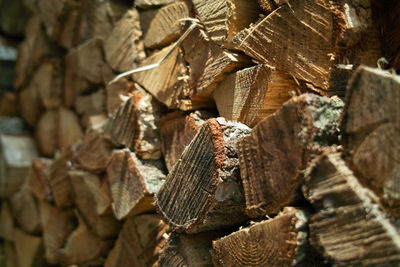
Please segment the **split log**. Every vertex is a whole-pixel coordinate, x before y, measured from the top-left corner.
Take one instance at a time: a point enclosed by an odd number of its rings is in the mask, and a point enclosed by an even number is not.
[[[371,191],[361,185],[342,159],[340,153],[325,153],[314,160],[307,172],[307,182],[304,190],[306,197],[316,209],[317,213],[311,217],[310,224],[311,241],[322,253],[325,258],[331,260],[336,266],[365,266],[369,265],[386,266],[392,266],[400,264],[400,236],[396,227],[390,220],[380,206],[377,196]]]
[[[212,240],[218,238],[223,234],[220,232],[213,231],[204,233],[187,235],[188,234],[181,234],[173,233],[169,236],[165,245],[160,254],[157,266],[162,267],[194,266],[204,267],[208,266],[212,266],[212,259],[210,251],[212,250]]]
[[[102,74],[107,66],[103,59],[103,51],[102,49],[103,43],[102,39],[91,39],[75,48],[70,50],[65,59],[66,64],[64,84],[64,103],[68,108],[72,105],[79,94],[86,92],[91,89],[91,85],[98,85],[103,82],[103,78]]]
[[[29,189],[27,183],[22,185],[21,189],[10,197],[10,207],[16,221],[21,229],[26,232],[32,234],[37,234],[41,232],[40,216],[39,211],[38,205],[32,194]]]
[[[312,156],[319,153],[323,147],[338,143],[339,121],[344,102],[337,98],[331,99],[311,94],[305,94],[294,98],[284,104],[281,109],[269,117],[261,121],[252,131],[251,135],[240,140],[237,146],[240,164],[240,169],[246,200],[246,211],[249,216],[256,217],[268,214],[276,214],[285,206],[291,203],[296,198],[297,190],[304,180],[303,172]]]
[[[265,220],[254,224],[217,240],[213,241],[213,260],[216,266],[236,267],[243,266],[302,266],[302,264],[307,263],[312,267],[310,256],[307,252],[308,213],[302,210],[290,207],[286,207],[280,214],[272,219]]]
[[[115,113],[109,118],[104,127],[104,131],[111,139],[116,144],[125,145],[136,153],[137,156],[143,159],[159,159],[161,156],[160,148],[161,144],[158,127],[159,118],[163,111],[163,107],[155,100],[151,96],[144,92],[134,92],[130,98],[125,103],[121,105]]]
[[[75,160],[76,148],[71,146],[64,149],[56,156],[54,161],[50,167],[49,173],[49,184],[53,197],[55,205],[60,208],[71,207],[73,203],[73,199],[74,197],[73,193],[73,189],[68,175],[69,171],[73,169],[73,167]]]
[[[136,0],[135,2],[135,6],[140,8],[145,9],[152,8],[169,4],[173,3],[179,0]]]
[[[259,15],[262,11],[257,1],[226,0],[210,0],[206,1],[200,0],[193,0],[194,9],[200,20],[204,25],[206,30],[210,36],[211,40],[220,45],[230,46],[229,45],[237,33],[247,27],[252,23],[258,20]]]
[[[107,167],[107,176],[109,181],[113,202],[112,206],[116,218],[120,220],[128,215],[132,215],[154,210],[153,199],[154,194],[158,192],[165,179],[165,168],[161,160],[142,160],[137,158],[135,154],[130,152],[128,148],[121,150],[115,150],[112,155],[109,165]]]
[[[261,7],[265,12],[270,13],[275,9],[276,9],[277,5],[274,0],[258,0],[258,2]]]
[[[205,122],[168,175],[167,179],[156,196],[156,206],[164,221],[168,223],[173,229],[180,232],[193,233],[210,230],[224,228],[240,223],[247,219],[244,213],[245,204],[239,170],[239,164],[236,152],[236,144],[238,139],[249,134],[251,130],[243,124],[226,121],[222,117]]]
[[[39,237],[27,234],[20,230],[16,228],[15,235],[15,245],[17,257],[18,257],[19,267],[26,267],[45,266],[44,253],[43,241],[41,237]]]
[[[73,5],[73,7],[71,6],[61,18],[62,22],[60,22],[60,31],[57,39],[57,43],[64,48],[68,50],[71,50],[75,45],[76,47],[76,29],[79,22],[79,10],[78,6]]]
[[[28,125],[32,127],[36,126],[44,110],[44,108],[40,98],[40,95],[37,87],[33,86],[29,86],[21,90],[18,96],[18,102],[19,106],[18,108],[21,116]]]
[[[74,112],[68,109],[61,107],[58,111],[58,149],[62,149],[69,146],[73,144],[77,141],[82,137],[82,130],[77,117]]]
[[[336,93],[343,95],[345,88],[334,88],[334,85],[347,80],[351,71],[351,65],[349,70],[343,73],[339,64],[357,64],[375,61],[379,58],[379,43],[370,25],[365,25],[368,30],[364,32],[363,21],[358,18],[346,17],[346,12],[340,9],[346,9],[339,3],[334,3],[318,0],[310,0],[304,1],[294,0],[282,5],[268,16],[254,25],[240,32],[233,41],[234,45],[248,55],[262,62],[287,72],[299,79],[310,82],[312,86],[320,88],[329,94],[329,89],[334,89]],[[362,36],[370,31],[372,36],[368,36],[371,47],[357,48],[364,44]],[[362,27],[354,29],[353,22]],[[348,36],[347,32],[356,32]],[[370,51],[366,54],[364,50]]]
[[[77,97],[74,104],[76,112],[82,116],[81,123],[86,129],[88,127],[88,123],[89,117],[95,115],[106,114],[106,95],[104,89],[100,89],[92,94],[86,95],[82,95]]]
[[[120,229],[120,224],[114,217],[112,214],[103,214],[111,204],[111,200],[103,190],[102,192],[102,183],[99,177],[93,174],[84,171],[76,170],[68,171],[69,178],[73,188],[75,197],[74,201],[81,215],[93,233],[103,239],[109,239],[116,236]]]
[[[59,263],[58,257],[58,253],[59,249],[63,247],[68,237],[75,226],[74,218],[70,210],[61,210],[50,204],[45,201],[40,201],[40,211],[41,223],[43,231],[43,238],[45,250],[45,255],[46,261],[51,264],[55,264]]]
[[[1,239],[8,241],[14,241],[15,237],[15,233],[14,220],[13,215],[8,202],[6,201],[2,201],[1,205],[0,218],[1,222],[0,227],[0,235]]]
[[[50,202],[54,199],[53,198],[49,183],[50,167],[54,160],[42,158],[34,158],[30,168],[28,182],[28,186],[30,190],[36,198]]]
[[[68,265],[82,265],[97,266],[101,264],[104,260],[103,256],[108,250],[112,241],[103,241],[98,237],[91,232],[86,225],[81,217],[77,215],[78,225],[76,229],[72,231],[72,232],[67,239],[64,246],[58,250],[57,255],[57,259],[59,264]]]
[[[104,134],[101,129],[93,129],[89,128],[86,133],[84,137],[83,141],[77,152],[77,161],[83,169],[87,170],[91,172],[98,173],[103,172],[106,168],[112,153],[114,146],[111,141]]]
[[[343,135],[342,142],[345,149],[346,159],[350,166],[354,171],[357,177],[377,193],[386,203],[399,211],[400,205],[400,167],[399,163],[400,159],[400,115],[400,82],[399,78],[387,72],[366,67],[360,67],[354,74],[349,85],[345,101],[346,105],[342,123]]]
[[[178,161],[186,146],[188,145],[199,130],[201,126],[205,121],[214,116],[210,113],[204,110],[201,110],[186,114],[180,111],[176,111],[161,118],[159,125],[160,129],[161,142],[162,144],[161,149],[168,171],[171,171],[176,162]]]
[[[298,92],[300,88],[299,84],[288,74],[282,71],[272,69],[264,65],[258,65],[253,67],[247,68],[228,75],[215,90],[213,94],[220,116],[224,117],[229,120],[238,121],[252,127],[258,122],[272,114],[282,106],[282,104],[291,98],[290,91]]]
[[[151,10],[140,13],[140,18],[142,27],[143,35],[143,42],[145,47],[153,49],[163,47],[170,44],[175,41],[180,37],[181,33],[181,28],[179,22],[180,19],[189,18],[189,8],[186,2],[182,1],[173,3],[157,10]]]
[[[1,165],[0,174],[0,198],[7,198],[17,191],[26,180],[29,174],[29,168],[33,159],[38,156],[38,154],[33,138],[26,136],[22,136],[0,135],[0,167]]]
[[[112,115],[118,108],[121,104],[123,104],[126,100],[136,88],[134,83],[124,78],[123,78],[112,84],[107,84],[106,87],[106,103],[107,111],[108,115]]]
[[[164,234],[168,228],[161,220],[160,215],[150,214],[141,215],[127,218],[116,242],[114,247],[109,254],[105,263],[104,267],[119,267],[142,266],[153,266],[157,259],[160,250],[163,246],[165,241],[164,238]]]
[[[115,71],[122,72],[135,68],[139,62],[145,58],[144,46],[142,39],[142,33],[140,24],[139,13],[134,7],[127,12],[116,25],[111,33],[104,42],[104,51],[106,60]]]

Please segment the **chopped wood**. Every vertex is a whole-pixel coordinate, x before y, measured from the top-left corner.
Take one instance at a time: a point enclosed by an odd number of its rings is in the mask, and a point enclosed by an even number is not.
[[[5,261],[4,259],[5,265],[3,266],[6,266],[19,267],[18,256],[17,256],[14,242],[6,241],[4,241],[4,249]]]
[[[87,226],[81,217],[77,215],[78,225],[76,229],[74,229],[67,239],[63,247],[58,250],[57,255],[57,259],[59,264],[68,265],[81,265],[86,264],[90,266],[94,266],[99,265],[104,261],[103,256],[108,250],[112,241],[103,241],[89,230]]]
[[[291,98],[291,91],[297,92],[301,89],[292,76],[282,71],[272,69],[264,65],[258,65],[253,67],[247,68],[228,75],[215,90],[213,94],[220,116],[224,117],[229,120],[238,121],[252,127],[261,120],[271,115],[282,106],[282,104]]]
[[[217,266],[288,266],[298,266],[310,261],[309,255],[307,253],[307,241],[308,213],[300,209],[290,207],[286,207],[280,214],[272,219],[265,220],[254,224],[217,240],[213,241],[213,259]]]
[[[43,241],[41,237],[30,235],[16,228],[15,235],[15,245],[17,257],[18,257],[19,267],[28,267],[45,266]]]
[[[261,7],[265,12],[269,13],[273,11],[275,8],[276,10],[277,5],[274,0],[258,0],[258,2]]]
[[[81,215],[93,233],[103,239],[109,239],[116,236],[121,228],[119,223],[112,214],[103,214],[111,204],[111,200],[108,196],[102,189],[102,182],[98,176],[84,171],[77,170],[73,170],[68,172],[69,177],[73,188],[75,197],[74,201]]]
[[[36,143],[40,152],[43,156],[52,157],[57,149],[58,147],[58,110],[48,110],[42,115],[37,123],[35,131],[35,135]]]
[[[400,79],[388,72],[362,66],[356,70],[349,84],[345,102],[346,106],[342,123],[343,135],[342,142],[345,149],[346,159],[358,178],[372,189],[390,206],[400,208],[400,195],[399,191],[400,173],[400,141],[398,137],[400,134]]]
[[[135,6],[143,9],[152,8],[169,4],[173,3],[179,0],[136,0],[134,4],[135,4]]]
[[[106,168],[110,158],[114,146],[109,138],[108,139],[100,129],[93,129],[89,128],[86,133],[82,142],[77,152],[77,160],[81,167],[86,170],[96,173],[103,172]]]
[[[40,201],[40,211],[41,223],[43,231],[43,238],[45,250],[45,255],[46,261],[52,264],[59,264],[58,253],[59,249],[63,247],[68,237],[72,231],[75,226],[74,218],[72,212],[69,210],[61,210],[52,205],[45,201]]]
[[[194,266],[204,267],[207,266],[212,266],[212,260],[210,251],[212,250],[212,240],[218,238],[222,235],[221,232],[213,231],[204,233],[187,235],[188,234],[181,234],[173,233],[169,236],[165,245],[160,254],[157,266],[162,267]]]
[[[58,130],[57,128],[58,134],[58,148],[61,149],[73,144],[81,138],[83,134],[79,121],[75,113],[68,109],[61,107],[58,111]]]
[[[6,201],[2,201],[1,203],[0,218],[1,223],[0,226],[0,237],[4,240],[10,241],[14,241],[15,237],[15,233],[14,220],[13,215],[8,202]]]
[[[112,206],[115,215],[119,220],[130,214],[132,215],[154,210],[153,199],[154,194],[158,192],[165,179],[165,168],[163,162],[160,160],[142,160],[136,157],[135,153],[130,152],[128,148],[121,150],[115,150],[112,155],[109,165],[107,167],[107,176],[109,181],[113,202]]]
[[[214,115],[204,110],[199,110],[188,114],[186,114],[180,111],[176,111],[161,118],[159,125],[160,129],[161,142],[162,144],[161,149],[168,171],[171,171],[176,162],[178,161],[186,146],[188,145],[199,130],[201,126],[205,121]]]
[[[106,101],[107,112],[110,116],[111,115],[117,110],[120,105],[126,101],[126,100],[136,88],[134,83],[124,78],[122,78],[114,83],[106,85],[106,96],[107,94]]]
[[[132,8],[127,11],[123,17],[115,26],[113,30],[104,43],[105,58],[110,65],[115,71],[122,72],[135,68],[140,61],[144,59],[146,55],[144,51],[144,47],[142,39],[142,33],[140,24],[139,13],[135,8]]]
[[[53,198],[49,183],[50,167],[54,160],[43,158],[33,158],[29,173],[28,181],[28,185],[29,189],[33,194],[36,198],[50,202],[54,199]]]
[[[40,17],[45,27],[47,35],[52,39],[56,39],[61,31],[62,21],[63,17],[68,10],[70,5],[74,2],[70,0],[37,0],[35,4],[35,10]]]
[[[179,20],[189,17],[189,8],[186,2],[181,1],[174,3],[170,4],[157,10],[152,10],[146,11],[141,13],[140,18],[143,31],[143,43],[146,48],[158,48],[163,47],[170,44],[175,41],[180,37],[181,33],[181,26]]]
[[[338,143],[339,121],[344,102],[337,98],[331,99],[311,94],[304,94],[287,102],[274,114],[260,122],[252,131],[251,135],[240,140],[237,146],[240,165],[240,169],[246,200],[246,211],[249,216],[256,217],[268,214],[276,214],[295,199],[297,190],[304,180],[303,172],[312,156],[319,153],[323,147]]]
[[[95,115],[106,114],[106,97],[105,90],[103,89],[99,89],[99,90],[95,92],[88,95],[82,95],[77,97],[74,104],[77,113],[82,116],[81,122],[84,127],[88,127],[88,123],[89,117]]]
[[[31,137],[25,136],[0,135],[0,198],[5,198],[10,196],[17,191],[26,180],[29,173],[29,168],[33,159],[38,156],[38,153],[34,141]]]
[[[104,132],[111,138],[114,143],[124,145],[126,146],[135,152],[137,156],[143,159],[159,159],[161,156],[160,148],[161,144],[158,127],[159,118],[163,111],[163,107],[149,95],[144,92],[134,92],[131,97],[122,104],[114,114],[109,118],[104,127]]]
[[[46,62],[41,65],[33,76],[30,86],[36,87],[43,105],[46,109],[50,109],[59,107],[62,103],[63,87],[63,76],[61,62],[55,60]]]
[[[37,87],[33,86],[29,86],[29,87],[22,89],[18,95],[18,99],[20,115],[28,125],[32,126],[32,127],[37,125],[38,121],[44,110],[44,108],[40,98],[40,95]]]
[[[243,124],[226,121],[222,118],[208,120],[203,124],[172,170],[168,175],[167,179],[156,196],[156,206],[164,221],[168,223],[172,228],[180,232],[192,233],[223,228],[237,224],[247,219],[244,213],[245,204],[239,171],[239,164],[236,152],[236,143],[240,138],[249,134],[251,130]]]
[[[160,216],[155,214],[145,214],[127,218],[115,244],[108,256],[104,266],[107,267],[119,267],[142,266],[153,266],[157,259],[160,250],[163,246],[165,241],[163,234],[167,231],[168,227],[162,222]]]
[[[400,236],[396,227],[390,220],[380,206],[377,196],[367,188],[363,187],[342,159],[340,153],[331,153],[327,152],[314,160],[307,172],[307,183],[304,191],[307,199],[311,202],[318,212],[311,217],[310,224],[311,241],[323,254],[325,258],[331,260],[337,266],[375,265],[384,266],[392,266],[400,264]]]
[[[76,5],[76,7],[71,7],[67,10],[65,15],[63,15],[62,20],[59,27],[61,28],[59,33],[58,40],[57,41],[59,45],[68,50],[72,49],[76,44],[76,28],[78,27],[79,19],[79,9]],[[45,2],[44,0],[42,1]]]
[[[40,217],[38,205],[32,194],[29,189],[27,183],[24,183],[19,191],[14,194],[10,197],[10,208],[13,214],[14,214],[15,220],[23,231],[33,234],[39,234],[41,231]]]
[[[58,208],[72,207],[73,202],[74,197],[73,193],[73,189],[68,175],[69,171],[73,169],[75,159],[76,149],[75,147],[70,146],[65,148],[56,156],[54,161],[50,167],[49,174],[49,183],[53,197],[54,202]]]

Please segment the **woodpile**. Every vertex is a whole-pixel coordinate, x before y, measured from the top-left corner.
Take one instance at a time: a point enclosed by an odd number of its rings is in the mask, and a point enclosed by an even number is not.
[[[80,0],[19,0],[8,6],[5,0],[0,2],[0,266],[32,267],[41,266],[173,266],[353,266],[357,265],[400,266],[400,110],[400,40],[395,23],[399,22],[400,6],[396,1],[358,0],[325,1],[321,0]],[[15,14],[26,19],[18,21]]]

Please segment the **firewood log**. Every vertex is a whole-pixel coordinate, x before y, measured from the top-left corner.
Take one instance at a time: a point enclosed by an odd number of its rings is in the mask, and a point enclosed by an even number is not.
[[[249,24],[257,21],[259,15],[262,11],[257,1],[226,0],[209,0],[205,1],[199,0],[193,0],[194,9],[200,20],[204,25],[207,32],[210,36],[211,40],[220,45],[224,45],[228,46],[238,32],[249,26]]]
[[[13,215],[8,202],[6,201],[2,201],[1,205],[0,216],[1,221],[0,228],[0,237],[4,240],[10,241],[14,241],[15,237],[15,231],[14,220]]]
[[[30,86],[36,87],[42,104],[46,109],[58,108],[62,103],[63,88],[62,65],[59,60],[54,60],[42,63],[36,72],[33,77]]]
[[[45,266],[44,253],[43,241],[41,237],[36,236],[28,234],[16,228],[15,235],[15,243],[16,253],[18,258],[18,262],[20,267],[26,267]]]
[[[14,242],[6,241],[4,243],[4,252],[5,260],[4,258],[5,266],[14,266],[19,267],[19,263],[18,258],[16,251]]]
[[[40,215],[37,201],[34,198],[28,187],[28,183],[24,183],[21,187],[19,191],[14,194],[10,197],[10,208],[14,216],[16,221],[21,229],[26,232],[32,234],[37,234],[41,233]]]
[[[312,156],[319,153],[323,147],[338,143],[339,120],[344,103],[339,98],[331,99],[311,94],[304,94],[285,103],[276,113],[260,122],[252,131],[251,135],[242,139],[238,143],[238,153],[240,164],[240,169],[246,200],[246,210],[249,216],[256,217],[268,214],[276,214],[282,208],[296,199],[296,192],[304,180],[303,172]]]
[[[170,172],[177,161],[178,161],[185,148],[189,144],[204,122],[214,116],[210,113],[204,110],[201,110],[186,114],[180,111],[176,111],[161,118],[159,125],[160,129],[161,142],[162,144],[161,148],[167,168]]]
[[[5,198],[10,196],[15,193],[26,180],[29,174],[29,168],[33,159],[38,156],[38,153],[34,141],[31,137],[25,136],[0,135],[0,164],[1,168],[0,175],[0,197]]]
[[[102,215],[101,213],[105,211],[111,203],[111,201],[108,196],[102,189],[102,182],[98,176],[84,171],[76,170],[68,171],[68,175],[74,191],[74,201],[82,217],[87,224],[90,230],[102,239],[109,239],[116,236],[121,228],[119,223],[112,214],[106,214]]]
[[[122,104],[114,114],[109,118],[104,127],[105,134],[109,136],[114,143],[120,145],[124,145],[134,151],[137,156],[143,159],[159,159],[161,156],[160,148],[161,144],[159,135],[158,124],[160,116],[164,110],[162,106],[148,94],[144,92],[134,92],[131,97]]]
[[[274,218],[255,223],[234,233],[213,241],[213,260],[216,266],[277,266],[296,266],[304,264],[305,262],[310,263],[312,255],[307,254],[307,237],[308,216],[307,212],[300,209],[290,207],[286,207],[283,211]],[[308,266],[317,266],[309,264]]]
[[[390,206],[394,208],[393,212],[399,214],[400,210],[400,195],[399,191],[400,173],[400,142],[399,138],[400,132],[400,119],[399,115],[400,107],[400,80],[388,72],[366,67],[360,67],[354,74],[349,84],[345,102],[346,106],[342,122],[343,135],[342,142],[345,149],[346,159],[350,167],[360,179],[374,191],[375,191],[382,200]]]
[[[168,223],[172,228],[180,232],[193,233],[210,230],[224,228],[240,223],[247,219],[244,213],[245,206],[242,186],[239,171],[239,164],[236,152],[236,143],[240,138],[249,134],[250,129],[243,124],[226,121],[222,118],[208,120],[202,126],[171,171],[168,175],[167,179],[156,196],[156,206],[164,221]]]
[[[264,118],[272,114],[281,107],[282,104],[291,98],[291,91],[297,92],[300,91],[300,85],[288,74],[282,71],[272,69],[263,65],[258,65],[253,67],[247,68],[228,75],[218,86],[213,93],[213,97],[216,103],[220,116],[233,121],[238,121],[252,127],[258,122]]]
[[[273,11],[275,8],[276,10],[277,5],[274,0],[258,0],[258,2],[261,7],[265,12],[269,13]]]
[[[106,84],[106,108],[108,115],[112,115],[117,110],[120,105],[126,101],[135,89],[136,88],[135,83],[128,80],[124,78],[123,78],[112,84]]]
[[[28,182],[28,187],[35,197],[41,200],[45,200],[51,202],[53,198],[49,183],[50,167],[54,160],[43,158],[33,158],[29,173]]]
[[[120,72],[126,71],[135,68],[140,61],[144,59],[146,55],[144,51],[144,47],[142,39],[142,33],[140,24],[139,13],[134,7],[126,12],[120,21],[118,21],[110,35],[105,39],[104,46],[105,57],[107,61],[114,70]]]
[[[58,114],[57,110],[48,110],[41,116],[36,126],[35,135],[36,143],[40,152],[43,156],[52,157],[54,154],[58,146],[58,129],[57,125],[58,121]]]
[[[161,267],[195,266],[204,267],[213,265],[210,251],[212,250],[212,240],[219,238],[225,232],[215,231],[196,234],[182,234],[172,233],[168,238],[166,243],[161,251],[158,262],[156,266]]]
[[[40,98],[39,92],[37,87],[33,86],[28,86],[27,88],[23,88],[20,92],[18,96],[19,106],[20,115],[28,125],[32,126],[32,127],[37,125],[39,119],[44,112],[44,108]]]
[[[113,202],[112,206],[116,218],[120,220],[130,214],[132,215],[154,210],[153,199],[154,194],[158,192],[165,179],[165,168],[161,160],[141,160],[133,153],[128,150],[130,149],[125,149],[121,150],[115,150],[112,155],[110,162],[107,167],[107,176],[109,181]]]
[[[170,44],[175,41],[179,38],[181,34],[181,30],[179,22],[180,19],[189,18],[189,7],[185,1],[181,1],[179,2],[173,3],[156,10],[151,10],[140,13],[140,18],[142,27],[143,35],[143,43],[146,48],[160,48]]]
[[[313,205],[318,212],[311,217],[310,225],[311,240],[315,247],[320,250],[325,258],[331,261],[334,265],[341,266],[371,265],[388,266],[398,265],[400,261],[400,237],[397,229],[379,203],[378,197],[370,190],[362,186],[343,160],[340,153],[326,152],[313,161],[306,173],[307,181],[304,191],[306,197]]]
[[[106,95],[104,89],[100,88],[99,90],[95,92],[88,95],[82,95],[77,97],[74,104],[77,113],[82,116],[81,120],[81,124],[86,128],[88,127],[89,117],[95,115],[106,114]]]
[[[163,246],[165,241],[163,234],[169,229],[161,220],[160,215],[150,214],[145,214],[127,218],[115,244],[108,256],[104,266],[107,267],[118,267],[141,266],[152,266],[157,259],[160,250]]]

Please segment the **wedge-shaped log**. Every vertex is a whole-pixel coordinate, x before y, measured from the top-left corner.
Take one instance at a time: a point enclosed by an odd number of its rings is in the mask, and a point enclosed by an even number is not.
[[[153,266],[157,259],[160,249],[164,246],[165,240],[163,234],[169,229],[161,220],[160,216],[155,214],[145,214],[127,218],[113,248],[110,252],[105,263],[104,267],[119,267],[142,266]]]
[[[93,233],[103,239],[109,239],[116,236],[120,229],[120,224],[112,214],[103,214],[111,204],[111,200],[107,194],[102,189],[102,182],[99,177],[91,173],[79,170],[73,170],[68,172],[68,175],[74,191],[74,201],[81,215]]]
[[[260,122],[252,131],[251,135],[240,140],[237,147],[239,158],[241,175],[246,198],[246,210],[249,216],[256,217],[268,214],[276,214],[285,206],[291,203],[296,197],[296,192],[303,181],[303,171],[306,167],[312,155],[320,152],[322,147],[338,143],[339,120],[344,103],[339,98],[331,99],[311,94],[304,94],[287,102],[274,114]]]
[[[219,238],[225,232],[217,231],[212,231],[198,234],[181,234],[173,233],[169,236],[165,245],[160,254],[157,266],[162,267],[194,266],[204,267],[208,266],[212,266],[212,259],[210,251],[212,250],[212,240]]]
[[[153,199],[154,194],[158,192],[165,179],[165,166],[161,160],[142,160],[136,157],[137,156],[128,149],[121,150],[115,150],[112,155],[109,165],[107,167],[107,175],[110,185],[111,193],[113,202],[112,206],[117,219],[121,219],[125,217],[129,214],[136,214],[154,210]]]
[[[36,236],[28,234],[16,228],[15,235],[15,246],[19,264],[18,266],[22,267],[26,267],[45,266],[43,241],[41,237]]]
[[[244,204],[243,190],[240,178],[238,158],[236,152],[236,143],[240,138],[249,134],[250,129],[243,124],[226,121],[222,118],[211,119],[204,123],[189,145],[184,151],[181,157],[172,170],[168,175],[167,179],[156,196],[156,202],[157,208],[164,220],[177,231],[191,233],[223,228],[237,224],[247,219],[244,213]]]
[[[146,55],[144,51],[144,47],[142,39],[142,33],[140,24],[139,13],[134,7],[133,9],[128,10],[122,18],[115,26],[113,30],[104,43],[104,49],[106,60],[115,71],[122,72],[135,68],[140,61],[144,59]]]
[[[29,168],[33,159],[38,156],[38,154],[34,140],[30,137],[24,136],[0,135],[0,198],[5,198],[15,193],[26,180],[29,174]]]
[[[162,144],[161,148],[166,164],[167,169],[171,171],[174,165],[179,159],[187,145],[188,145],[199,130],[201,126],[205,121],[213,116],[211,113],[203,110],[199,110],[188,114],[186,114],[180,111],[176,111],[161,118],[159,125],[160,129],[161,142]]]
[[[168,45],[179,38],[181,34],[179,20],[189,17],[189,7],[185,1],[181,1],[179,2],[173,3],[157,10],[152,10],[146,11],[141,13],[140,17],[143,33],[143,41],[146,48],[157,48],[162,47]]]
[[[158,127],[159,118],[164,108],[148,94],[144,92],[135,92],[132,97],[125,101],[111,117],[109,118],[104,127],[104,131],[111,139],[114,143],[126,146],[135,152],[138,157],[145,159],[159,159],[161,156],[160,148],[161,144]]]
[[[332,261],[337,266],[375,265],[384,266],[392,266],[400,264],[400,236],[397,229],[380,205],[377,196],[367,188],[363,187],[345,163],[340,153],[327,152],[314,160],[307,171],[307,182],[304,190],[306,197],[316,209],[317,213],[311,217],[310,224],[311,242],[322,252],[324,257]]]
[[[356,14],[352,4],[333,3],[320,0],[309,0],[305,1],[293,0],[282,5],[272,13],[252,26],[240,32],[233,41],[234,45],[248,55],[262,62],[287,72],[299,79],[307,81],[314,86],[331,93],[344,95],[345,85],[351,71],[352,65],[342,69],[339,64],[356,64],[376,61],[379,57],[379,42],[376,35],[363,33],[376,32],[371,25],[366,24],[358,17],[354,18],[346,15],[347,13]],[[364,24],[367,30],[363,32]],[[367,56],[364,51],[369,51]],[[370,18],[368,14],[363,15]],[[354,25],[358,25],[355,30]],[[337,88],[340,83],[341,87]]]
[[[293,266],[301,265],[303,261],[311,262],[311,257],[307,253],[307,234],[308,213],[300,209],[290,207],[286,207],[280,214],[272,219],[265,220],[254,224],[217,240],[213,241],[213,259],[217,266],[238,266]]]
[[[50,167],[54,160],[43,158],[33,158],[29,173],[28,183],[28,187],[35,197],[41,200],[45,200],[51,202],[53,198],[49,183]]]
[[[55,1],[37,0],[34,5],[35,10],[40,17],[45,27],[47,35],[52,39],[55,40],[57,39],[60,33],[63,23],[64,18],[69,10],[74,5],[74,1],[68,0]]]
[[[292,76],[282,71],[272,69],[263,65],[258,65],[253,67],[247,68],[228,75],[218,86],[213,93],[213,97],[216,103],[220,116],[224,117],[229,120],[238,121],[252,127],[260,120],[270,115],[280,108],[282,104],[291,98],[291,91],[297,92],[301,89]]]
[[[349,85],[345,101],[346,107],[344,114],[342,123],[343,135],[343,145],[345,149],[346,159],[350,166],[359,178],[372,189],[389,205],[399,210],[400,206],[400,128],[400,78],[384,71],[379,70],[366,67],[360,67],[354,74]]]
[[[45,257],[47,262],[51,264],[59,264],[58,253],[59,249],[63,247],[68,237],[72,231],[75,226],[75,221],[72,212],[69,210],[61,210],[45,201],[40,201],[40,211],[41,223],[43,231],[43,238],[45,250]]]
[[[18,192],[17,192],[10,197],[10,208],[13,214],[16,221],[21,229],[26,232],[32,234],[39,234],[41,231],[40,217],[38,204],[36,200],[33,196],[28,187],[28,183],[24,183]]]

